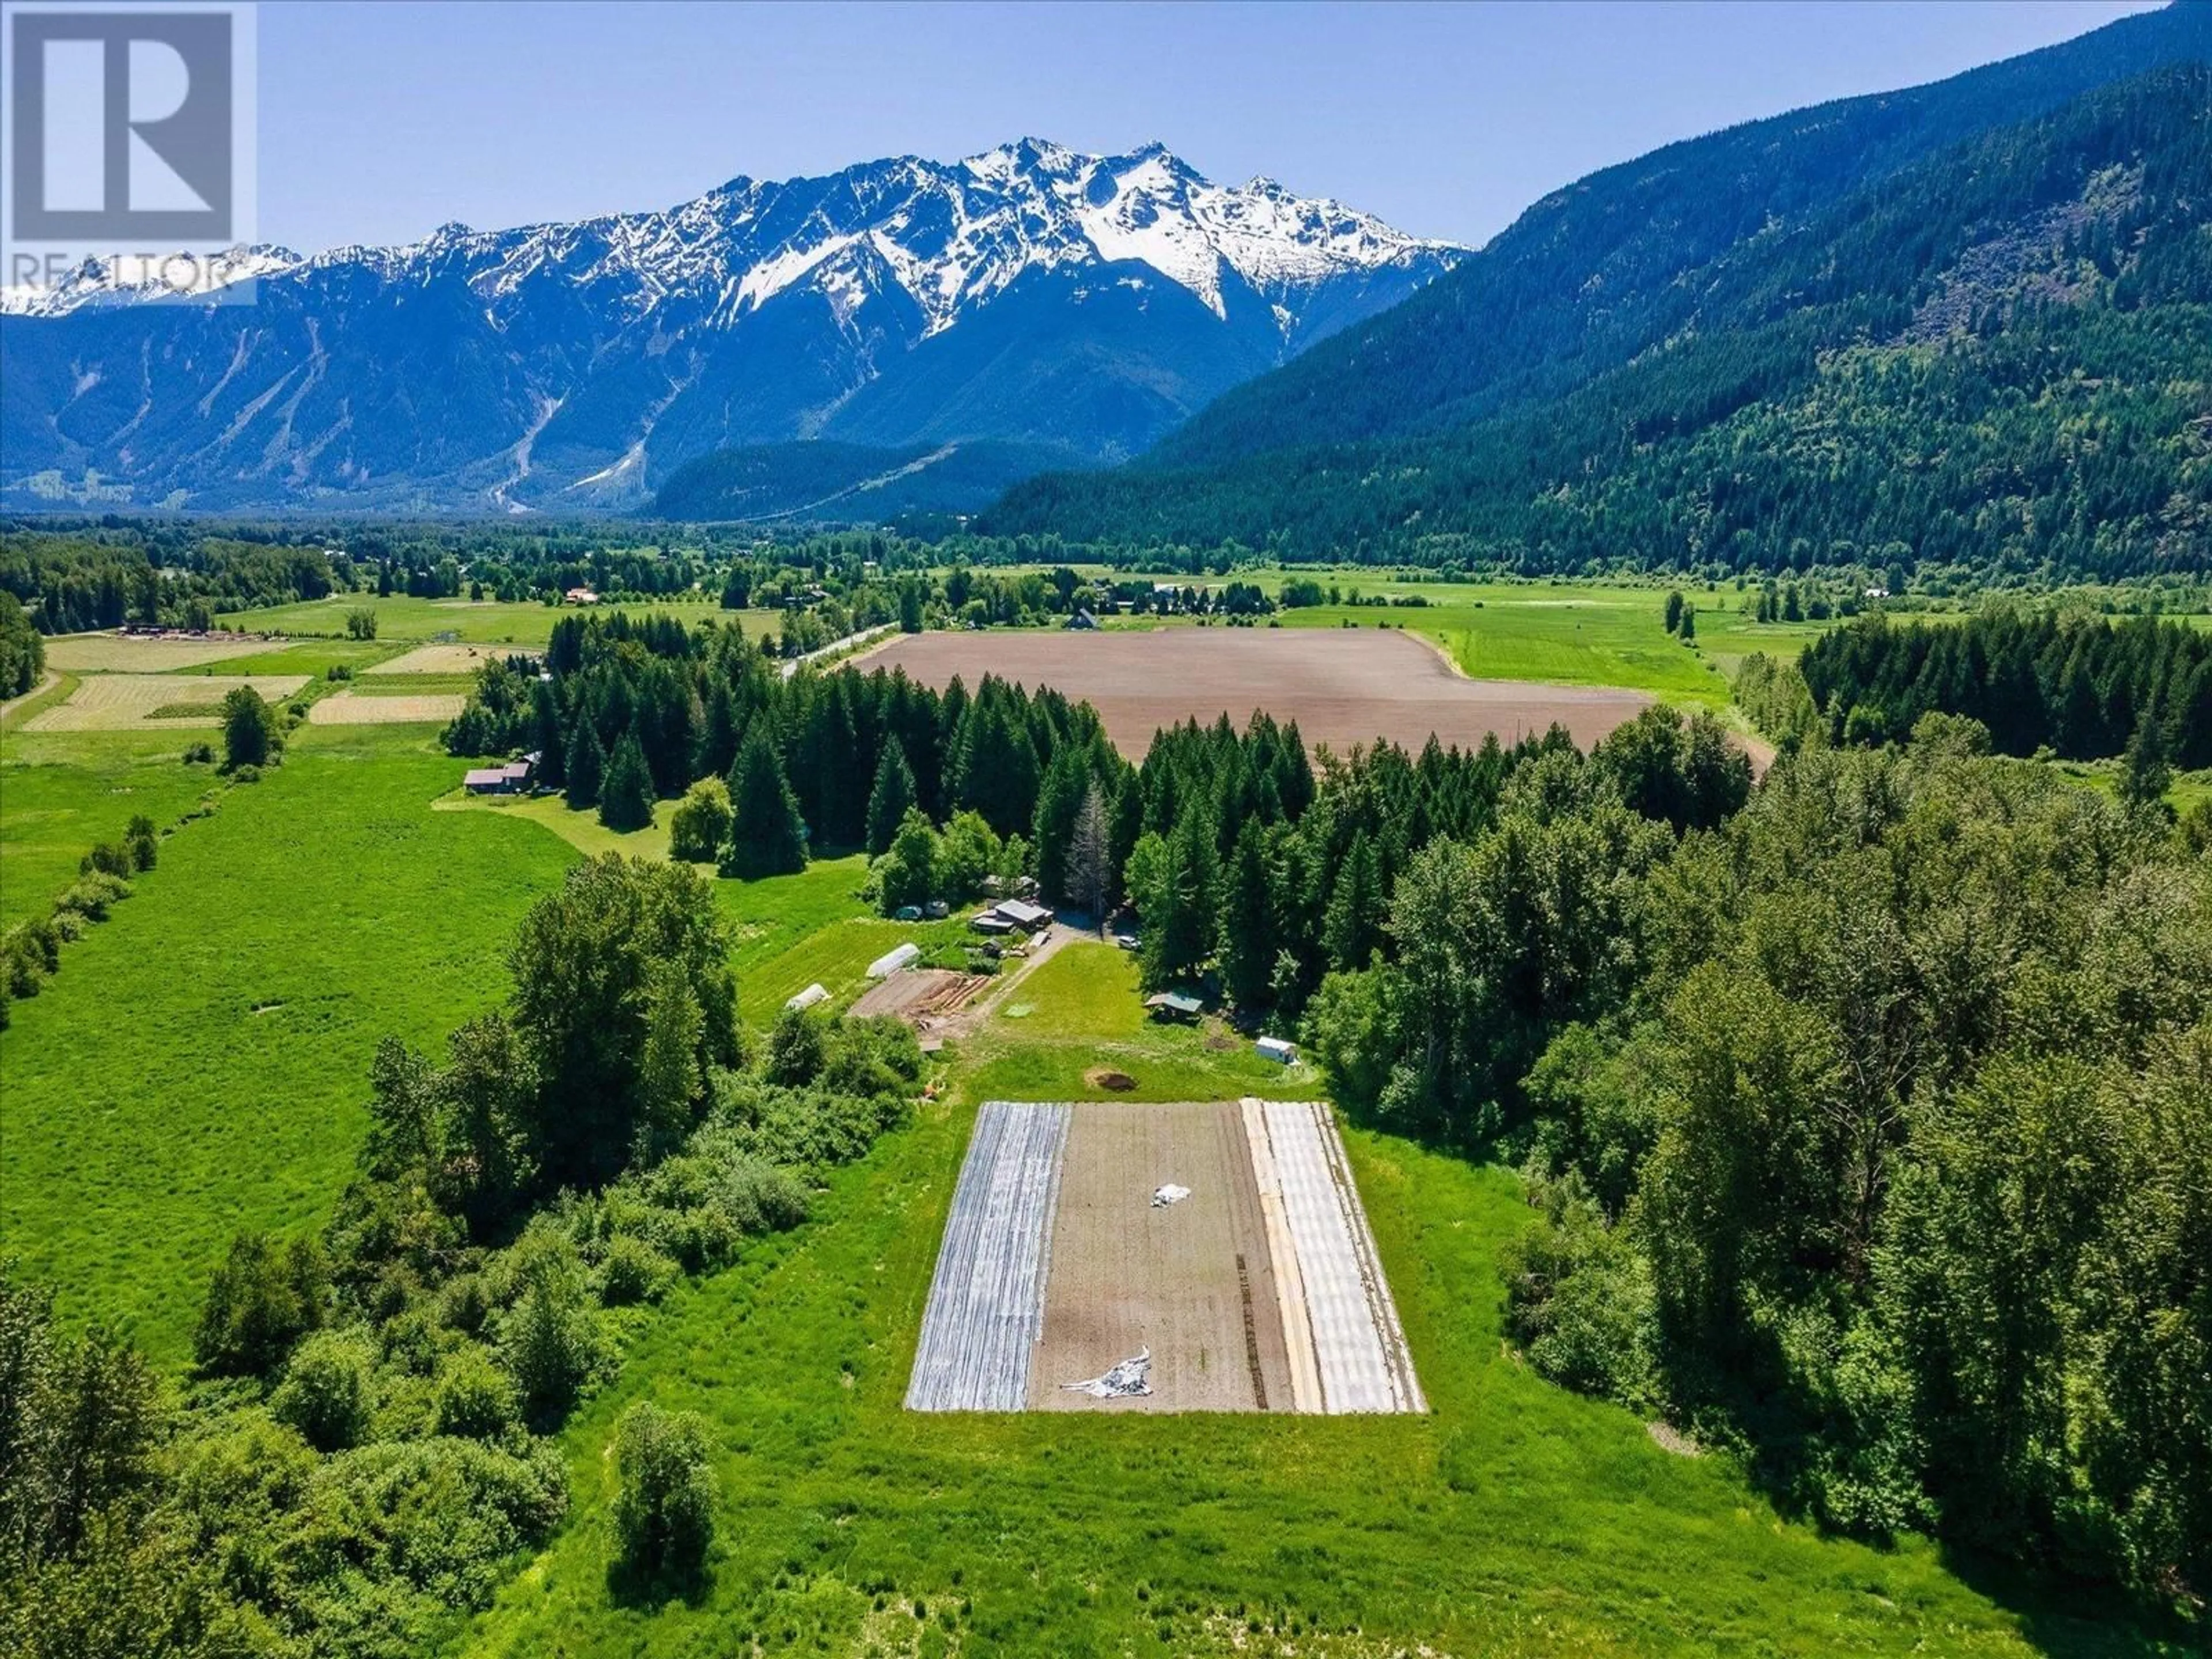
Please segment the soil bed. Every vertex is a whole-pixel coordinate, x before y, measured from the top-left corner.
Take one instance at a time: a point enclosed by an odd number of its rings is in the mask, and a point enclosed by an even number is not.
[[[1297,725],[1310,747],[1325,744],[1337,753],[1382,737],[1416,751],[1432,733],[1447,745],[1477,748],[1489,732],[1508,744],[1559,723],[1586,749],[1655,701],[1636,690],[1465,679],[1430,644],[1399,631],[1187,628],[1152,631],[939,633],[898,636],[866,656],[866,668],[902,669],[916,682],[941,689],[957,675],[972,690],[988,672],[1033,689],[1047,685],[1097,708],[1111,741],[1128,757],[1140,760],[1156,730],[1194,718],[1207,725],[1225,713],[1240,729],[1256,709]]]

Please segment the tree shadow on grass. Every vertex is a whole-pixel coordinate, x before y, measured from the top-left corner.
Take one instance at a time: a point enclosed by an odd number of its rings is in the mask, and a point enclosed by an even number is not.
[[[609,1596],[615,1604],[635,1611],[653,1612],[676,1602],[695,1611],[705,1605],[714,1585],[714,1575],[710,1562],[690,1568],[643,1571],[617,1554],[605,1569],[605,1580]]]
[[[2137,1659],[2204,1652],[2212,1642],[2212,1630],[2202,1620],[2186,1620],[2170,1606],[2154,1604],[2111,1584],[2080,1580],[2052,1569],[2033,1567],[1960,1546],[1942,1547],[1942,1565],[1965,1585],[2019,1619],[2021,1636],[2039,1652],[2061,1659]]]

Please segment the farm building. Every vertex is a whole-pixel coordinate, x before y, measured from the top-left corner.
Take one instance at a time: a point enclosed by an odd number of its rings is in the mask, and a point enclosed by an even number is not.
[[[1297,1059],[1295,1045],[1287,1040],[1272,1036],[1261,1036],[1255,1042],[1255,1048],[1261,1056],[1285,1065],[1291,1064]]]
[[[969,925],[974,931],[991,935],[1003,935],[1015,932],[1014,924],[993,911],[981,912],[970,919]]]
[[[1095,630],[1099,625],[1094,614],[1088,608],[1079,608],[1062,626],[1068,630]]]
[[[522,793],[527,789],[539,757],[536,750],[520,759],[496,768],[472,769],[465,775],[464,786],[467,792],[473,794],[508,793]]]
[[[576,586],[567,590],[563,596],[566,603],[579,605],[589,605],[597,604],[599,597],[594,590],[585,586]]]
[[[1144,1005],[1155,1018],[1176,1020],[1194,1020],[1202,1012],[1202,1005],[1198,998],[1183,993],[1162,992],[1146,998]]]
[[[817,982],[810,985],[787,1000],[784,1006],[787,1011],[804,1011],[827,1000],[830,994],[824,986]]]
[[[1053,912],[1048,908],[1024,899],[1010,899],[995,905],[991,913],[1006,921],[1011,927],[1025,932],[1035,933],[1050,923],[1053,919]]]

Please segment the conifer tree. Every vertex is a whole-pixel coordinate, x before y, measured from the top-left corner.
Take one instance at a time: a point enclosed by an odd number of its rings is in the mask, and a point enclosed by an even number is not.
[[[570,809],[586,810],[598,805],[607,758],[588,712],[579,710],[566,743],[567,777],[565,798]]]
[[[1101,787],[1094,779],[1088,787],[1069,839],[1066,863],[1067,897],[1091,916],[1103,929],[1113,896],[1112,825]]]
[[[807,863],[807,836],[798,803],[765,722],[756,722],[740,752],[732,782],[734,812],[731,842],[723,856],[722,872],[745,878],[801,871]]]
[[[917,805],[917,785],[902,744],[895,736],[885,739],[867,806],[866,846],[870,857],[879,857],[887,852],[908,811]]]
[[[654,821],[654,796],[652,774],[635,730],[623,734],[609,763],[600,793],[599,816],[602,824],[620,833],[646,828]]]
[[[1277,951],[1269,925],[1270,896],[1265,833],[1257,817],[1247,820],[1237,838],[1226,877],[1220,909],[1218,952],[1224,989],[1241,1012],[1252,1012],[1268,1002]]]

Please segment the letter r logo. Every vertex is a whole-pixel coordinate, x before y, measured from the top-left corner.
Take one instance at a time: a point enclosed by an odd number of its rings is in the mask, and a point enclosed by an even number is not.
[[[232,237],[234,216],[234,19],[224,11],[11,10],[9,15],[12,234],[23,242],[104,238],[119,242],[220,243]]]

